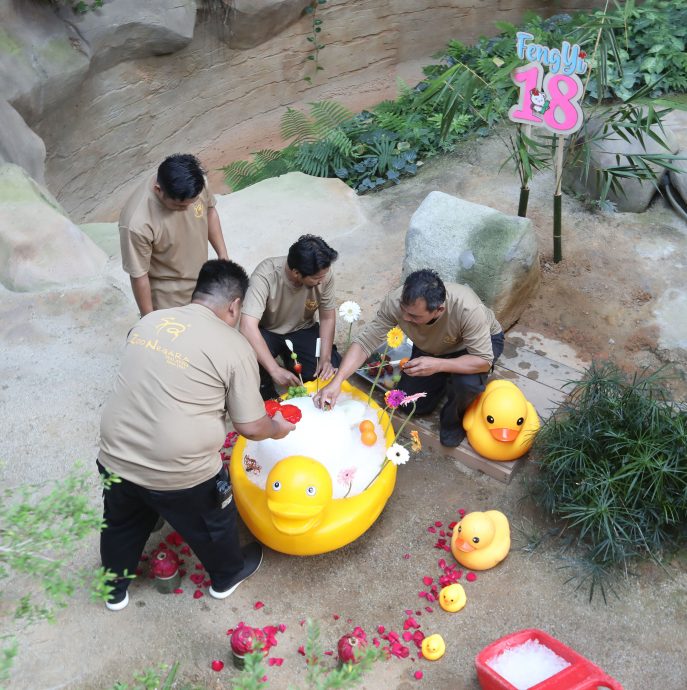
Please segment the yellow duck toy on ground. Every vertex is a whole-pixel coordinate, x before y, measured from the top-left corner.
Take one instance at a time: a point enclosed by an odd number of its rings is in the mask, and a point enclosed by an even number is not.
[[[540,426],[540,421],[535,409],[515,384],[506,380],[493,380],[488,383],[485,389],[471,404],[466,411],[463,418],[463,426],[467,434],[468,441],[475,451],[487,459],[498,461],[509,461],[519,458],[528,451]]]
[[[454,556],[461,565],[472,570],[486,570],[496,565],[506,557],[510,548],[510,531],[508,519],[501,511],[491,510],[489,511],[468,513],[454,526],[451,543],[451,549]]]

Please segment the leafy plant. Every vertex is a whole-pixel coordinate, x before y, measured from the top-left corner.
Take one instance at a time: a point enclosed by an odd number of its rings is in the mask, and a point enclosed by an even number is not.
[[[687,523],[687,414],[664,396],[662,372],[625,374],[612,362],[594,363],[577,384],[558,414],[547,421],[537,435],[532,450],[539,472],[532,485],[532,492],[538,503],[548,512],[564,521],[564,531],[572,531],[586,548],[588,560],[601,568],[617,565],[626,566],[631,559],[641,556],[660,559],[666,549],[684,540]]]
[[[48,0],[53,6],[58,7],[65,6],[71,8],[75,14],[82,14],[102,7],[105,0]]]
[[[318,9],[322,6],[326,4],[327,0],[314,0],[305,8],[304,12],[311,17],[311,28],[309,33],[305,39],[311,44],[312,52],[306,57],[306,61],[313,64],[314,74],[324,69],[319,63],[319,53],[326,46],[320,42],[320,36],[322,29],[322,19],[318,17]],[[303,77],[304,80],[311,84],[313,75],[308,74]]]
[[[86,537],[101,530],[103,524],[101,508],[91,505],[91,475],[76,467],[63,480],[37,485],[26,485],[0,492],[0,580],[17,575],[28,579],[23,589],[29,592],[18,601],[14,616],[30,622],[40,619],[54,620],[55,609],[66,606],[68,599],[81,584],[91,580],[93,595],[104,600],[113,590],[106,583],[115,576],[101,568],[96,571],[74,568],[70,563],[79,543]],[[17,650],[17,641],[10,635],[2,635],[7,644],[0,653],[0,681],[8,679],[12,660]],[[119,481],[117,477],[111,477],[103,486]]]

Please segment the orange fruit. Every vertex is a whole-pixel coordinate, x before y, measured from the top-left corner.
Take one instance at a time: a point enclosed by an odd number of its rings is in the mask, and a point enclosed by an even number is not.
[[[364,431],[361,435],[361,440],[363,444],[368,446],[372,446],[376,443],[377,439],[377,434],[373,431]]]
[[[407,358],[402,358],[399,362],[399,368],[402,370],[408,362],[409,360],[409,358],[405,357]]]
[[[361,433],[368,432],[375,432],[375,427],[374,423],[370,420],[365,419],[359,425],[359,429]]]

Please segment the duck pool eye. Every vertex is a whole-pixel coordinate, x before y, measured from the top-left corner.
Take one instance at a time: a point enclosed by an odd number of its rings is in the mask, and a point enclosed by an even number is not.
[[[316,487],[312,486],[308,486],[306,490],[307,495],[312,496],[314,496],[316,493],[317,492]]]
[[[275,491],[279,491],[281,489],[281,485],[280,481],[274,481],[272,485],[272,489]]]
[[[480,540],[479,537],[473,537],[472,541],[476,544],[479,543]]]
[[[495,421],[493,416],[489,415],[488,414],[487,419],[486,417],[488,423],[493,424],[494,422]]]
[[[524,422],[524,418],[520,417],[522,418],[518,418],[517,423],[518,426],[522,425]]]
[[[458,526],[457,530],[459,534],[462,530],[462,527],[460,526]]]

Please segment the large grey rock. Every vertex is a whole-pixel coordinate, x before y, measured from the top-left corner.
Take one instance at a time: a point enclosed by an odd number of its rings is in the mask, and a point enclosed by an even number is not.
[[[98,276],[102,272],[108,256],[60,211],[59,205],[27,175],[23,169],[15,165],[7,164],[0,167],[0,283],[10,291],[37,291],[51,287],[77,284]]]
[[[669,171],[669,176],[670,182],[673,187],[678,193],[687,207],[687,161],[675,161],[674,166],[680,169],[680,173],[673,170]],[[687,150],[680,152],[680,156],[687,156]]]
[[[5,101],[0,100],[0,122],[2,126],[0,130],[0,163],[14,163],[24,168],[30,176],[43,185],[44,181],[46,150],[43,140],[31,130],[16,110]]]
[[[311,4],[310,0],[233,0],[229,2],[225,1],[227,7],[226,23],[229,29],[221,34],[226,43],[232,48],[243,50],[257,46],[281,32],[285,28],[299,19],[306,7]]]
[[[64,21],[76,28],[90,47],[94,67],[103,70],[123,60],[173,53],[186,46],[193,37],[196,13],[196,0],[106,0],[99,10],[76,14],[68,7],[61,9],[60,15]]]
[[[643,153],[654,154],[677,154],[679,147],[676,138],[669,127],[664,126],[663,130],[657,125],[652,126],[652,131],[665,142],[668,148],[662,146],[650,137],[644,135],[643,142],[631,138],[628,142],[612,131],[602,134],[603,121],[599,119],[592,119],[585,125],[586,137],[594,140],[589,143],[591,149],[589,171],[586,176],[582,165],[568,166],[564,169],[563,185],[575,193],[597,199],[602,195],[598,177],[598,171],[620,165],[629,165],[627,155]],[[665,171],[665,167],[652,161],[649,165],[655,174],[654,181],[628,178],[617,178],[623,193],[618,193],[610,189],[605,197],[615,204],[618,211],[639,213],[646,210],[657,191],[658,182]]]
[[[11,103],[30,124],[43,112],[53,107],[78,88],[89,69],[90,55],[88,47],[81,39],[75,29],[60,20],[48,2],[9,0],[0,0],[0,95]],[[73,120],[73,113],[68,117]]]
[[[406,250],[402,271],[403,277],[418,269],[431,268],[437,271],[444,281],[468,284],[494,313],[505,330],[515,323],[538,287],[540,275],[536,237],[530,219],[506,215],[492,208],[463,200],[438,191],[432,191],[423,201],[411,218],[406,238]]]

